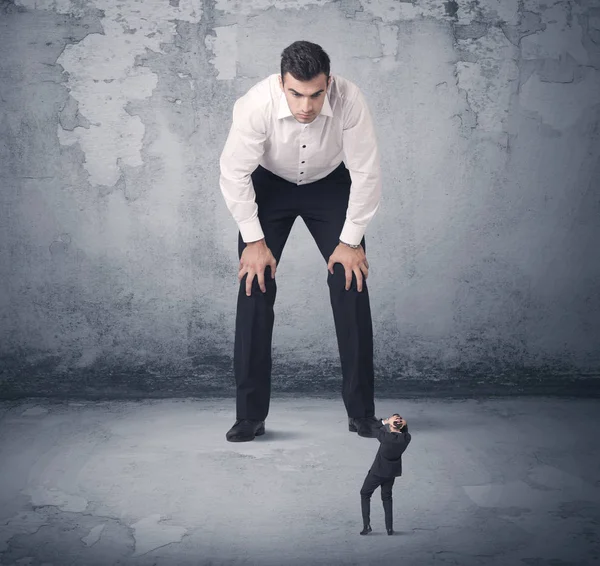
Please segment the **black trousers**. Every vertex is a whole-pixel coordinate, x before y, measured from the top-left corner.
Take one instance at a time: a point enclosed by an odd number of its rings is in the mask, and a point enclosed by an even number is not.
[[[392,495],[392,491],[395,480],[395,477],[381,477],[376,475],[369,471],[365,479],[360,492],[361,498],[361,508],[364,525],[370,524],[370,503],[371,497],[377,488],[381,486],[381,496],[384,510],[386,530],[393,528]]]
[[[336,247],[345,221],[351,181],[348,171],[343,163],[327,177],[318,181],[298,186],[279,177],[259,166],[252,175],[259,217],[266,241],[278,264],[295,219],[301,216],[326,262]],[[270,400],[272,359],[271,352],[276,282],[271,277],[271,270],[268,266],[265,271],[266,293],[261,292],[255,277],[250,297],[245,294],[246,276],[242,279],[238,293],[234,354],[234,369],[236,384],[236,418],[242,419],[264,420],[268,413]],[[374,385],[372,325],[368,289],[364,280],[362,292],[358,293],[354,274],[350,290],[345,291],[345,273],[342,264],[335,264],[333,275],[326,271],[341,362],[342,370],[342,396],[348,416],[353,418],[374,416]],[[239,235],[239,255],[244,251],[245,244]]]

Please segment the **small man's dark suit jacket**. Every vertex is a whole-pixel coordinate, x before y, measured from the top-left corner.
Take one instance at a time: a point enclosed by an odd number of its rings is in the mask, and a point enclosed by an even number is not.
[[[411,440],[411,436],[408,431],[408,425],[405,426],[400,433],[388,432],[389,429],[387,425],[382,424],[378,431],[377,438],[380,444],[377,454],[370,470],[374,474],[380,477],[397,477],[402,475],[402,454],[406,449]]]

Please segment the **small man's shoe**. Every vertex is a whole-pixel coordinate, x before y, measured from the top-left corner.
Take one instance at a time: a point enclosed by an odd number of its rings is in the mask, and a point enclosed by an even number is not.
[[[242,442],[254,440],[255,436],[263,435],[265,431],[264,421],[251,420],[247,419],[237,419],[231,429],[226,434],[226,439],[231,442]]]
[[[366,535],[373,531],[370,525],[365,525],[363,529],[360,533],[360,535]]]
[[[377,436],[378,429],[382,426],[382,421],[373,417],[350,418],[348,420],[349,432],[358,432],[358,435],[362,437],[372,438]]]
[[[387,530],[387,534],[389,535],[393,535],[394,534],[394,530],[392,528],[388,528]]]

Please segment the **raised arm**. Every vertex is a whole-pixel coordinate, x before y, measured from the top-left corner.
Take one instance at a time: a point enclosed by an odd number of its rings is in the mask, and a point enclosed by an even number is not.
[[[391,426],[389,432],[387,425],[389,423],[389,419],[384,421],[378,431],[377,438],[380,443],[385,443],[404,444],[405,448],[411,442],[411,436],[408,430],[408,426],[406,422],[400,431],[393,432]]]

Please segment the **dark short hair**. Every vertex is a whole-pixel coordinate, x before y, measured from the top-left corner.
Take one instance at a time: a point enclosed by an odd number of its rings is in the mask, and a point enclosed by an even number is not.
[[[286,73],[290,73],[296,80],[305,81],[311,80],[323,72],[328,79],[330,72],[330,60],[328,55],[319,45],[306,41],[296,41],[284,49],[281,56],[281,76],[283,80]]]

